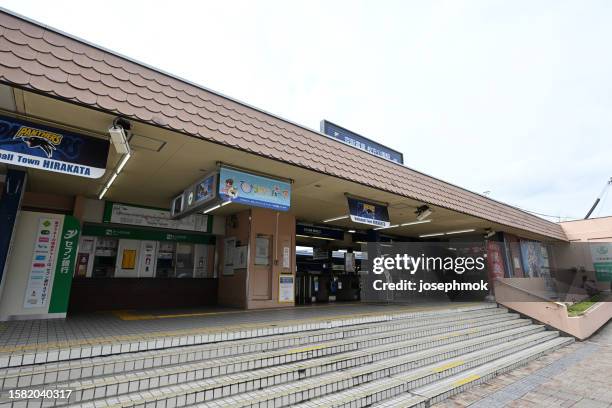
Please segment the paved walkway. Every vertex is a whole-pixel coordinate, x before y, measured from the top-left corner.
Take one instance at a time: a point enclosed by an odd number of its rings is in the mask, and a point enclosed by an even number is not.
[[[438,408],[463,407],[478,408],[513,407],[519,408],[562,407],[585,408],[597,408],[612,407],[612,320],[596,334],[586,341],[572,344],[534,361],[523,367],[501,375],[488,382],[468,390],[434,406]]]
[[[133,339],[139,340],[157,336],[170,336],[223,330],[290,325],[305,322],[312,322],[328,320],[332,318],[349,318],[363,316],[469,306],[478,303],[443,303],[440,302],[416,306],[346,303],[248,311],[224,308],[208,309],[151,311],[142,312],[134,311],[126,311],[84,314],[72,316],[66,319],[56,319],[2,322],[0,326],[0,353],[5,352],[52,347],[63,347],[80,344],[94,344]]]

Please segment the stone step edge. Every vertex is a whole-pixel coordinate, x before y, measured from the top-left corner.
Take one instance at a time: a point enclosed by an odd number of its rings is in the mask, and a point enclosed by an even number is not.
[[[508,309],[485,305],[481,306],[469,306],[450,309],[443,309],[403,312],[375,312],[359,315],[345,315],[339,319],[327,317],[300,321],[292,320],[293,324],[281,325],[273,325],[266,323],[244,327],[244,325],[222,326],[213,330],[192,329],[169,332],[157,332],[107,338],[87,339],[77,341],[0,347],[0,368],[14,367],[29,364],[42,364],[51,362],[152,350],[186,346],[277,335],[324,329],[329,329],[411,318],[418,315],[423,316],[448,315],[469,311],[492,309]]]
[[[11,381],[10,389],[16,386],[27,388],[31,385],[19,385],[19,379],[37,376],[47,377],[50,373],[57,372],[59,377],[59,372],[68,372],[68,379],[51,379],[40,382],[36,381],[35,386],[51,383],[74,380],[69,373],[73,371],[82,379],[82,369],[92,367],[92,374],[85,377],[91,378],[115,375],[122,375],[132,371],[153,370],[157,368],[189,365],[197,363],[193,361],[155,365],[129,370],[125,369],[96,375],[93,374],[93,366],[104,366],[132,362],[130,361],[103,361],[95,363],[87,362],[83,364],[76,364],[68,366],[57,366],[53,363],[47,368],[44,364],[27,366],[26,369],[17,369],[13,373],[0,374],[1,390],[6,390],[5,381]],[[219,356],[202,360],[228,359],[227,365],[236,364],[231,359],[251,356],[258,357],[262,354],[269,353],[271,358],[284,356],[303,349],[309,344],[329,344],[330,347],[337,346],[339,342],[356,343],[371,341],[376,338],[380,339],[384,338],[401,337],[401,332],[407,329],[399,329],[388,332],[382,332],[351,337],[314,341],[294,346],[280,348],[264,352],[258,351],[232,355]],[[429,325],[418,326],[419,330],[424,330],[425,335],[410,337],[404,340],[393,341],[388,344],[434,335],[438,336],[451,331],[460,333],[466,331],[489,325],[499,325],[503,323],[510,325],[518,321],[529,321],[525,319],[520,319],[518,314],[510,313],[505,313],[501,319],[491,323],[495,316],[480,316],[458,321],[453,325],[445,326],[445,324],[436,322]],[[448,326],[449,330],[441,330]],[[148,358],[144,356],[140,360]],[[117,357],[113,355],[108,358]],[[76,362],[80,360],[70,360]],[[11,380],[15,381],[15,385]]]
[[[191,392],[194,393],[202,391],[209,393],[213,393],[213,399],[206,401],[211,403],[217,401],[221,398],[226,398],[238,395],[238,394],[221,395],[217,397],[214,396],[214,390],[218,390],[228,386],[231,391],[231,387],[238,385],[223,385],[220,387],[213,387]],[[505,344],[503,338],[498,338],[496,344],[490,344],[465,354],[468,355],[475,355],[475,353],[485,351],[492,347],[501,346]],[[537,336],[535,335],[558,335],[558,333],[549,331],[540,330],[524,337],[525,338],[531,338],[527,341],[535,341]],[[93,400],[93,402],[100,401],[109,401],[115,399],[132,399],[132,394],[124,394],[106,398],[102,398],[98,400]],[[444,359],[444,355],[440,354],[440,360],[429,364],[437,364],[441,361],[446,361],[446,360],[459,358],[463,354],[459,353],[456,356]],[[163,387],[167,390],[171,390],[173,387],[177,387],[181,388],[181,393],[184,389],[185,384],[176,384]],[[510,348],[521,345],[520,341],[523,337],[519,337],[512,340]],[[162,389],[158,388],[154,390],[164,395],[171,398],[176,396],[171,393],[165,393]],[[312,381],[315,377],[319,377],[325,375],[333,375],[335,372],[329,372],[319,375],[308,377]],[[359,377],[367,374],[352,373],[352,377]],[[433,357],[429,355],[425,355],[422,359],[429,359]],[[381,364],[384,360],[380,360],[370,364]],[[147,393],[147,391],[135,391],[135,394],[143,393]],[[283,386],[284,383],[278,383],[271,386]],[[420,369],[428,365],[427,363],[425,366],[415,367],[416,370]],[[371,372],[380,371],[380,369],[373,369]],[[138,403],[147,403],[151,401],[141,401]],[[394,358],[389,358],[385,360],[393,361]],[[542,325],[537,327],[543,329]],[[257,391],[255,389],[247,392]],[[83,400],[84,403],[89,400]],[[521,332],[516,335],[520,336]],[[353,367],[357,369],[361,367]],[[223,394],[223,390],[219,392]],[[525,327],[531,327],[530,325]],[[390,367],[386,367],[385,370]],[[199,382],[200,380],[193,382]]]

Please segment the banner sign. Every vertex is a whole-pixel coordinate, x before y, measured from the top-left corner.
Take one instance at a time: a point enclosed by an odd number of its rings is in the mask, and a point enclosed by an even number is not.
[[[54,218],[40,217],[33,251],[33,255],[23,304],[24,308],[33,308],[45,306],[50,293],[50,285],[54,268],[59,236],[60,219]]]
[[[344,240],[344,231],[336,229],[317,226],[308,225],[302,224],[296,224],[296,235],[300,235],[332,239],[337,240]]]
[[[383,205],[374,203],[351,197],[347,197],[351,221],[371,225],[377,227],[388,227],[391,225],[389,219],[388,208]]]
[[[290,209],[291,189],[291,183],[253,174],[226,167],[221,167],[219,178],[219,196],[224,201],[231,201],[237,203],[283,211],[287,211]]]
[[[171,209],[171,214],[173,218],[184,217],[195,212],[196,211],[207,205],[217,197],[217,172],[210,174],[194,183],[187,188],[178,196],[173,201]]]
[[[178,219],[172,219],[168,210],[138,206],[107,201],[105,207],[103,222],[108,223],[133,225],[178,230],[185,230],[201,232],[210,232],[211,228],[212,220],[209,216],[201,214],[194,214]]]
[[[604,282],[612,281],[612,243],[607,243],[603,242],[601,243],[590,243],[591,256],[596,274],[597,281]]]
[[[330,137],[360,149],[373,155],[401,164],[403,164],[403,154],[346,129],[326,120],[321,120],[321,132]]]
[[[106,170],[109,147],[109,141],[37,124],[23,120],[4,116],[0,116],[0,162],[26,167],[96,179],[103,176]]]
[[[58,252],[58,258],[56,264],[48,313],[67,313],[70,292],[78,247],[80,230],[80,223],[78,219],[72,216],[65,216],[61,236]]]
[[[205,234],[194,232],[187,232],[181,233],[167,232],[159,230],[129,227],[120,227],[91,224],[85,224],[83,228],[82,235],[87,236],[100,236],[141,240],[166,241],[195,243],[206,244],[215,244],[215,236],[210,234]]]

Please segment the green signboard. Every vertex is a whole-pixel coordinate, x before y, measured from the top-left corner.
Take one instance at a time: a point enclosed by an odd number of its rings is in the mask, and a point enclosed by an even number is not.
[[[74,216],[65,216],[59,244],[58,248],[51,295],[48,313],[67,313],[70,292],[78,246],[80,231],[80,223]]]
[[[596,280],[600,282],[607,282],[612,281],[612,243],[601,242],[603,243],[589,243],[594,267],[596,274]]]
[[[215,244],[215,235],[186,232],[171,232],[160,230],[146,229],[127,227],[108,226],[96,224],[86,224],[83,228],[83,235],[92,236],[100,236],[113,237],[127,239],[163,241],[183,242],[205,244]]]

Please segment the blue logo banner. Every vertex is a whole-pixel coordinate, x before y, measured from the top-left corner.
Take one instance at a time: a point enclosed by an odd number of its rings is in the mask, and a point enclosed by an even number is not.
[[[99,178],[103,176],[106,170],[109,147],[109,141],[50,127],[11,117],[0,116],[0,162],[27,167],[90,178]]]
[[[378,227],[390,227],[390,221],[387,207],[383,205],[378,204],[350,197],[347,197],[351,222],[352,221],[358,223],[366,224]]]
[[[219,196],[223,200],[282,211],[288,211],[290,208],[291,194],[291,184],[288,182],[274,179],[253,174],[221,166],[219,178]]]

